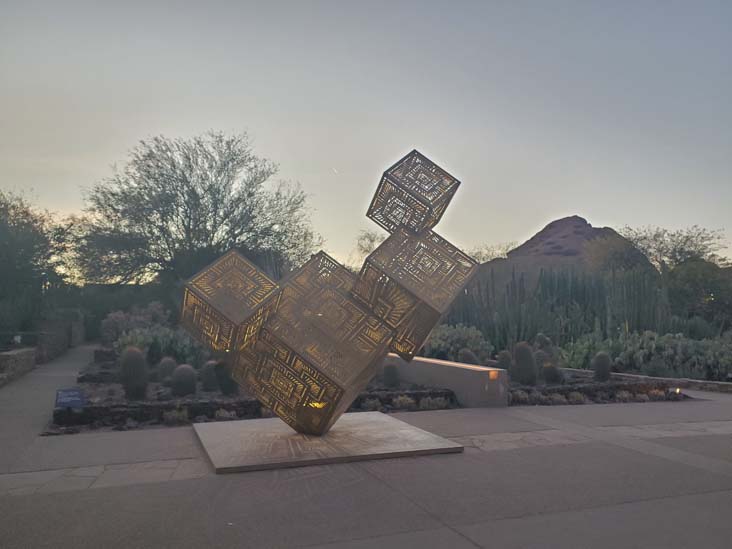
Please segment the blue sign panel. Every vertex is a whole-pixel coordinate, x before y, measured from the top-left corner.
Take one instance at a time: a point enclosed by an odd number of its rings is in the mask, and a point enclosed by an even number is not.
[[[56,401],[55,406],[58,408],[83,408],[86,404],[86,398],[84,393],[81,389],[75,388],[68,389],[59,389],[56,393]]]

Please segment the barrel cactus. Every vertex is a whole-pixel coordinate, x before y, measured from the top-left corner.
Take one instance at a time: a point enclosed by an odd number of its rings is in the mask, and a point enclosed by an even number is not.
[[[611,371],[612,361],[608,353],[604,352],[598,352],[592,361],[592,368],[594,371],[594,376],[597,381],[608,381],[611,376]]]
[[[176,396],[184,396],[196,393],[197,374],[193,367],[186,364],[184,364],[177,367],[174,371],[171,380],[172,393]]]
[[[140,400],[145,398],[148,381],[148,376],[147,365],[144,353],[138,347],[127,347],[122,353],[120,360],[120,371],[119,373],[120,381],[124,388],[126,397],[131,400]]]
[[[217,361],[211,360],[205,363],[201,371],[201,375],[202,389],[205,391],[217,391],[219,387],[216,370]]]
[[[536,365],[532,348],[527,342],[519,342],[514,349],[514,361],[513,370],[511,373],[513,378],[518,382],[525,385],[535,385],[537,380],[537,374]]]

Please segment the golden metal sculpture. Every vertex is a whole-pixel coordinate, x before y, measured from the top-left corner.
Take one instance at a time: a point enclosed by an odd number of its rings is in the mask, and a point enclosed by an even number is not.
[[[415,150],[386,170],[383,175],[366,215],[390,233],[400,227],[416,232],[433,228],[439,221],[460,184],[458,180]]]
[[[392,233],[366,260],[358,277],[321,251],[277,285],[241,255],[231,251],[192,278],[186,285],[181,322],[191,333],[215,351],[229,352],[232,377],[298,432],[324,435],[375,375],[390,348],[409,361],[421,347],[440,318],[477,269],[477,263],[431,230],[445,211],[460,182],[414,150],[385,172],[366,215]]]
[[[355,294],[361,299],[396,332],[391,349],[406,360],[411,360],[424,343],[442,315],[468,282],[477,268],[476,262],[430,229],[414,234],[400,227],[367,257],[354,290]]]
[[[351,291],[356,277],[325,253],[320,252],[282,283],[280,303],[277,312],[263,328],[254,353],[243,356],[233,367],[235,379],[244,379],[248,387],[262,403],[299,431],[315,434],[325,433],[375,374],[387,351],[394,334],[391,329],[352,296]]]
[[[194,336],[216,352],[231,352],[245,349],[253,345],[263,323],[276,308],[279,297],[279,290],[277,284],[271,280],[259,269],[237,252],[232,250],[221,257],[186,283],[182,307],[181,324]]]

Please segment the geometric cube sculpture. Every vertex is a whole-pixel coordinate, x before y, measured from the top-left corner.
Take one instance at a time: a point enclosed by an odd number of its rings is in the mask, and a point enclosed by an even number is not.
[[[399,227],[415,232],[433,228],[438,223],[459,185],[459,181],[414,149],[384,173],[367,213],[368,217],[391,233]]]
[[[263,323],[276,308],[279,295],[279,287],[261,271],[237,252],[232,250],[192,277],[185,285],[181,319],[181,324],[196,338],[217,352],[231,352],[245,349],[252,346]]]
[[[477,268],[477,263],[471,258],[434,232],[429,230],[414,234],[400,227],[366,258],[353,293],[397,332],[391,349],[406,360],[411,360],[424,343],[442,315],[467,284]]]
[[[313,434],[323,434],[347,408],[373,377],[386,354],[394,333],[391,328],[351,295],[356,277],[323,251],[312,257],[305,265],[281,283],[282,290],[277,312],[263,327],[253,353],[240,354],[233,367],[234,377],[243,381],[261,402],[298,431]]]
[[[265,405],[300,433],[324,435],[374,376],[390,348],[409,361],[423,345],[434,326],[477,269],[477,263],[431,230],[445,211],[460,182],[415,150],[407,155],[385,172],[366,215],[393,234],[368,256],[357,277],[324,252],[316,253],[305,265],[276,284],[237,252],[231,251],[189,280],[185,289],[181,324],[213,350],[227,353],[233,379],[253,393]]]

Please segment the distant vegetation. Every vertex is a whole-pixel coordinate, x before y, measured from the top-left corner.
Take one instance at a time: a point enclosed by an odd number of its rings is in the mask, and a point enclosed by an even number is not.
[[[725,379],[732,374],[732,269],[727,258],[720,255],[724,240],[721,232],[697,227],[674,231],[653,227],[621,229],[622,237],[611,230],[582,227],[580,218],[568,218],[552,224],[517,250],[507,253],[507,259],[485,263],[463,297],[459,297],[447,317],[447,322],[476,328],[496,350],[513,350],[519,342],[532,341],[542,332],[562,347],[562,365],[588,368],[597,352],[608,352],[616,371],[630,371],[710,379]],[[563,240],[577,235],[583,237],[572,247]]]
[[[0,192],[0,345],[15,332],[37,330],[40,320],[62,306],[81,308],[93,322],[87,324],[87,334],[98,337],[100,322],[110,311],[145,305],[154,300],[162,301],[168,309],[176,309],[181,282],[227,250],[236,248],[276,279],[309,257],[321,243],[321,238],[312,230],[306,196],[298,186],[282,182],[271,182],[277,172],[277,165],[255,154],[246,134],[226,135],[216,131],[189,139],[171,139],[161,136],[142,141],[130,152],[127,162],[110,177],[91,186],[83,215],[61,219],[35,207],[25,197]]]
[[[83,215],[60,219],[35,207],[24,197],[0,191],[0,336],[37,329],[42,319],[65,307],[81,308],[93,322],[87,325],[88,333],[122,349],[137,346],[150,364],[157,364],[165,354],[196,367],[205,358],[197,346],[159,311],[175,311],[182,281],[229,248],[237,248],[276,279],[308,257],[322,242],[311,226],[305,193],[296,186],[271,182],[278,172],[275,164],[255,154],[246,135],[228,135],[213,132],[189,139],[157,137],[139,142],[120,169],[91,188]],[[503,362],[507,367],[523,369],[532,361],[539,378],[556,375],[558,366],[589,367],[597,352],[606,352],[614,369],[721,379],[732,373],[732,265],[722,254],[724,239],[722,232],[695,226],[677,231],[656,227],[598,229],[576,216],[555,221],[524,244],[484,245],[470,251],[483,263],[465,293],[460,295],[422,352],[432,357],[476,363]],[[373,231],[361,233],[351,262],[355,269],[387,235]],[[531,342],[531,360],[524,344],[516,349],[520,342]],[[542,337],[552,342],[551,350],[541,343]]]

